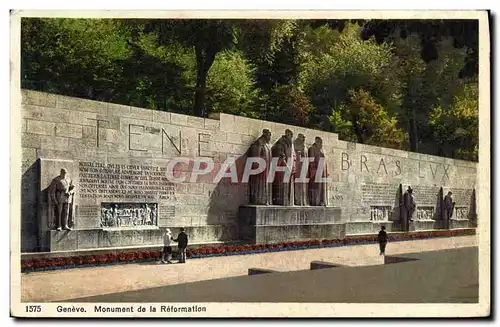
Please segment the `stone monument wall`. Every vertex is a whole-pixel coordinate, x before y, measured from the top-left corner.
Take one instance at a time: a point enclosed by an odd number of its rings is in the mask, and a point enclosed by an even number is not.
[[[414,188],[418,217],[430,217],[440,189],[453,191],[459,216],[464,217],[471,206],[471,194],[476,185],[476,163],[341,141],[336,134],[224,114],[216,114],[207,119],[178,114],[23,90],[21,110],[22,114],[21,136],[22,158],[22,252],[42,250],[47,247],[59,250],[128,245],[118,236],[128,232],[137,243],[154,244],[162,242],[158,230],[168,226],[175,233],[180,226],[188,228],[192,243],[238,241],[238,208],[248,203],[248,184],[230,183],[227,178],[216,184],[212,183],[210,178],[200,178],[197,183],[172,183],[165,176],[168,164],[174,157],[214,159],[216,168],[229,156],[237,158],[237,167],[242,169],[246,152],[253,141],[260,136],[265,127],[272,131],[272,143],[284,134],[285,129],[292,129],[295,138],[299,133],[305,134],[307,147],[311,146],[316,136],[323,138],[323,148],[331,181],[328,187],[328,206],[341,208],[341,223],[360,223],[360,226],[390,221],[397,223],[399,219],[398,189],[401,185],[404,192],[409,184]],[[49,222],[42,221],[45,213],[38,213],[36,208],[44,205],[48,184],[64,166],[76,187],[74,202],[74,229],[63,243],[54,244],[54,240],[62,237],[53,235],[50,245],[41,246],[40,238]],[[185,175],[190,179],[191,163],[180,166],[173,176]],[[350,232],[371,232],[371,228],[361,227]],[[118,213],[119,219],[110,219],[114,209]]]

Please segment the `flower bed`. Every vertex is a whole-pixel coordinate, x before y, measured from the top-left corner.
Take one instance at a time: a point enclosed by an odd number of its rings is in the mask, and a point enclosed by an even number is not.
[[[331,239],[300,241],[295,241],[271,244],[254,244],[210,246],[187,250],[187,255],[190,259],[209,257],[235,255],[241,255],[270,252],[286,251],[354,245],[376,243],[377,235],[363,235],[361,236],[347,236],[343,239]],[[68,257],[61,257],[41,259],[30,259],[21,261],[21,272],[27,272],[86,267],[130,263],[135,263],[161,260],[162,250],[156,250],[154,251],[142,251],[118,253],[114,253]],[[430,238],[475,235],[475,229],[461,229],[459,230],[444,230],[420,232],[400,233],[389,234],[389,242],[406,241]]]

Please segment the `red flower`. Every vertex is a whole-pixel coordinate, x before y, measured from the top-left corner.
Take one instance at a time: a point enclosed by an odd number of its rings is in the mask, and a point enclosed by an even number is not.
[[[106,263],[108,262],[108,258],[107,255],[103,254],[98,254],[100,255],[96,255],[95,258],[96,262],[101,263]]]
[[[21,263],[21,268],[24,269],[28,269],[33,267],[33,261],[31,260],[22,260]]]
[[[128,261],[132,261],[136,259],[137,257],[137,253],[135,252],[129,252],[127,253],[126,254],[126,260]]]
[[[94,264],[96,261],[95,257],[91,255],[84,257],[84,262],[88,264]]]

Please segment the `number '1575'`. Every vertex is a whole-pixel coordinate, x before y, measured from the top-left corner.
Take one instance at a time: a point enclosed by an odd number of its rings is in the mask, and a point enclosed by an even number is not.
[[[39,305],[29,305],[27,306],[26,307],[26,312],[32,313],[41,312],[41,306]]]

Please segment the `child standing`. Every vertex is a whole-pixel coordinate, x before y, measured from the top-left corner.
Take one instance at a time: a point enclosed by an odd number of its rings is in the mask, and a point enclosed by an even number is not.
[[[171,244],[173,241],[172,235],[170,229],[166,228],[163,238],[164,247],[163,250],[163,258],[160,263],[165,263],[165,261],[168,263],[172,263],[170,259],[172,254],[172,249]]]
[[[386,229],[385,226],[381,226],[381,229],[378,234],[378,241],[380,249],[380,255],[385,255],[385,250],[388,238],[387,234],[385,230]]]

